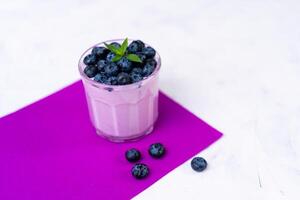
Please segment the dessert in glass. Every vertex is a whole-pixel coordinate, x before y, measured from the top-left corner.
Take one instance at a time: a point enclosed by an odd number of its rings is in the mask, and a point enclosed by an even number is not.
[[[160,56],[153,48],[139,40],[116,39],[100,43],[90,48],[84,52],[79,61],[79,71],[84,85],[90,118],[93,125],[99,135],[104,137],[111,141],[120,142],[135,140],[152,132],[155,123],[158,117],[158,98],[159,94],[158,85],[158,77],[161,64]]]

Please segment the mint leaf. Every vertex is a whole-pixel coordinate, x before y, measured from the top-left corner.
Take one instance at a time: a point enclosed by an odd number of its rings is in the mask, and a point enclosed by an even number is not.
[[[124,55],[126,51],[128,44],[128,38],[126,38],[123,42],[119,50],[120,50],[121,55]]]
[[[121,55],[115,55],[113,59],[112,58],[112,62],[116,62],[120,60],[122,57]]]
[[[136,62],[142,63],[142,62],[138,55],[134,54],[128,54],[126,57],[127,59],[131,61]]]
[[[118,55],[122,54],[121,53],[119,49],[112,45],[104,43],[104,44],[106,47],[107,48],[112,52]]]

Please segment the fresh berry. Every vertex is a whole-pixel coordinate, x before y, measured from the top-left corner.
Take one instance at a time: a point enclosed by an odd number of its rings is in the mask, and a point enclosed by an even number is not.
[[[111,85],[117,85],[118,84],[118,80],[116,76],[112,76],[108,78],[106,82],[106,84]]]
[[[130,72],[132,68],[132,62],[130,62],[127,58],[123,57],[117,62],[117,64],[120,68],[121,71],[126,72]]]
[[[137,73],[130,73],[130,76],[133,83],[137,82],[143,79],[142,75]]]
[[[115,54],[113,52],[109,52],[106,57],[106,61],[111,62],[112,62],[112,60],[115,56]]]
[[[118,47],[119,49],[121,45],[120,44],[116,42],[113,42],[109,44],[111,45],[118,49]]]
[[[97,63],[97,59],[96,55],[92,54],[88,54],[90,55],[85,56],[83,60],[84,64],[89,65],[95,65]]]
[[[99,60],[97,63],[97,67],[99,71],[104,71],[105,66],[109,63],[105,60]]]
[[[143,48],[142,53],[148,58],[153,58],[155,56],[156,52],[152,47],[148,46],[148,47]]]
[[[131,172],[133,176],[137,179],[142,179],[146,177],[146,175],[147,177],[149,173],[149,169],[147,165],[139,163],[140,164],[136,164],[132,167]]]
[[[133,42],[128,46],[127,51],[130,53],[136,53],[137,52],[139,47],[137,43],[135,42]]]
[[[119,74],[117,78],[118,78],[118,83],[119,85],[123,85],[130,84],[131,82],[131,78],[128,73],[122,72],[120,73]]]
[[[140,52],[136,53],[136,54],[141,60],[143,63],[146,59],[146,56]]]
[[[92,54],[96,55],[98,58],[103,59],[106,57],[109,52],[109,50],[104,47],[94,47],[92,50]]]
[[[141,156],[140,152],[136,149],[134,148],[127,150],[125,154],[126,159],[130,162],[135,162],[139,160],[140,160]]]
[[[201,172],[206,169],[207,165],[207,163],[205,159],[201,157],[196,157],[192,159],[191,164],[192,169],[198,172]]]
[[[94,77],[97,73],[98,72],[97,67],[93,66],[87,66],[86,68],[85,66],[84,73],[90,78]]]
[[[145,46],[144,42],[141,41],[141,40],[137,40],[134,42],[138,43],[140,49],[142,50]]]
[[[131,73],[140,74],[142,74],[142,68],[136,67],[132,69]]]
[[[131,42],[127,49],[128,52],[131,53],[136,53],[142,51],[142,50],[144,47],[144,43],[142,41],[138,40]]]
[[[94,78],[94,80],[100,83],[106,83],[107,79],[107,76],[103,75],[105,74],[98,73]]]
[[[164,146],[160,143],[155,143],[151,145],[150,146],[148,150],[149,154],[153,157],[155,158],[159,158],[163,156],[165,154],[165,150]]]
[[[119,70],[118,65],[117,67],[116,63],[110,63],[106,65],[104,69],[105,74],[108,76],[116,76],[118,74]]]
[[[151,65],[155,68],[157,64],[156,60],[152,58],[148,59],[144,62],[151,64],[149,65]]]
[[[144,77],[148,76],[153,73],[153,72],[155,68],[154,66],[149,63],[146,63],[143,69],[142,73]]]

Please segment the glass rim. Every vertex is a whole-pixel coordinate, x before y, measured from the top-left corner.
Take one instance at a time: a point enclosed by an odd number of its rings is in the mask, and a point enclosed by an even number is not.
[[[100,46],[104,46],[104,43],[118,42],[122,42],[125,40],[123,39],[113,39],[111,40],[107,40],[96,44],[92,46],[86,50],[84,52],[80,57],[78,64],[78,68],[81,76],[84,81],[86,81],[92,85],[101,89],[118,91],[119,90],[126,90],[139,88],[159,74],[157,73],[160,71],[161,65],[161,58],[157,51],[156,50],[156,54],[154,58],[156,60],[157,64],[155,69],[151,75],[137,82],[125,85],[109,85],[102,83],[100,83],[88,77],[84,72],[84,67],[86,66],[83,62],[84,57],[89,53],[90,53],[93,48],[96,47]],[[129,43],[135,39],[128,39]],[[147,46],[151,46],[146,43],[145,44]]]

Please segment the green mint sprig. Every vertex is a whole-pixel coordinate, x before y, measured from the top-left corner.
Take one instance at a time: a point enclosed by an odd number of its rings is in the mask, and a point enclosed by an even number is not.
[[[116,62],[120,60],[122,57],[126,57],[129,60],[133,62],[137,62],[142,63],[142,62],[138,55],[134,54],[128,54],[127,55],[126,50],[128,46],[128,38],[126,38],[123,42],[119,48],[114,46],[113,45],[104,43],[105,47],[115,54],[114,59],[113,57],[112,62]]]

